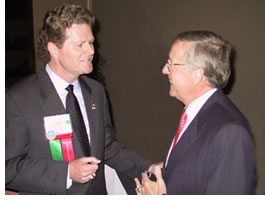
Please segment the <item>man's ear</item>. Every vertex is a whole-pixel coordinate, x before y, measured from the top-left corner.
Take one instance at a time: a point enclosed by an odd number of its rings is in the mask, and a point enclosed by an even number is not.
[[[205,78],[204,75],[204,68],[200,67],[198,68],[197,68],[194,74],[194,76],[196,84],[197,84],[201,83],[204,79]]]
[[[48,42],[48,43],[47,47],[49,52],[52,58],[53,57],[58,57],[58,47],[52,42]]]

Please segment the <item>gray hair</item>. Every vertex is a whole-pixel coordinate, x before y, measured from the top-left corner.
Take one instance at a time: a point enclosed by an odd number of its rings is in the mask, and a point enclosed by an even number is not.
[[[221,37],[212,32],[208,31],[188,31],[190,32],[185,32],[178,34],[174,41],[174,44],[180,41],[187,42],[191,42],[191,47],[187,49],[185,53],[186,57],[186,61],[187,65],[194,67],[204,67],[204,75],[207,79],[212,87],[216,87],[223,88],[225,87],[229,79],[231,73],[230,62],[231,50],[232,48],[228,41],[225,40]]]

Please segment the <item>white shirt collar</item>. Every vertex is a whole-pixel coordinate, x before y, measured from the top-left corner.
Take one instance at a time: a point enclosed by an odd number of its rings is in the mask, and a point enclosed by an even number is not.
[[[70,84],[68,82],[64,80],[53,71],[47,63],[46,68],[46,70],[56,90],[59,95],[60,96],[64,96],[68,93],[65,88]],[[78,80],[76,80],[72,83],[74,86],[74,93],[79,92],[80,90],[80,85]]]
[[[206,102],[212,95],[217,89],[215,88],[213,89],[212,89],[208,91],[196,99],[189,105],[187,106],[186,111],[189,124],[194,118],[202,107]]]

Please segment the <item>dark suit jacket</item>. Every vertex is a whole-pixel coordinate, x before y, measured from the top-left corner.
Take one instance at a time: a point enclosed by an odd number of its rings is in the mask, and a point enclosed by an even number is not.
[[[80,77],[79,79],[89,121],[91,142],[91,154],[102,161],[97,172],[97,175],[94,180],[84,184],[80,184],[74,182],[70,189],[66,191],[66,182],[68,166],[68,162],[52,160],[48,143],[45,138],[43,117],[67,113],[47,73],[43,69],[39,74],[31,76],[10,89],[6,94],[6,148],[5,152],[6,160],[6,188],[17,190],[21,193],[52,194],[106,194],[104,171],[104,163],[109,165],[117,171],[131,177],[139,176],[142,171],[147,169],[150,163],[134,153],[127,150],[126,147],[120,144],[113,135],[113,129],[109,113],[108,104],[103,87],[95,81],[86,77]],[[75,155],[75,159],[83,157],[83,153],[77,137],[74,135],[73,140]],[[96,109],[92,109],[92,104],[96,104]]]
[[[247,121],[243,115],[233,103],[225,96],[221,90],[217,90],[207,101],[200,110],[179,141],[170,156],[167,166],[164,170],[164,178],[167,186],[168,194],[253,194],[255,191],[255,149],[252,138],[250,129]]]

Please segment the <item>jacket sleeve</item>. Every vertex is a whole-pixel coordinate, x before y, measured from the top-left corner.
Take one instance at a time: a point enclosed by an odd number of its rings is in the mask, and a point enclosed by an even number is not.
[[[25,116],[25,105],[23,105],[23,101],[19,101],[16,95],[9,95],[7,92],[6,97],[6,111],[5,115],[6,119],[5,146],[5,187],[11,189],[21,192],[45,194],[66,194],[66,180],[68,167],[68,163],[63,161],[56,161],[46,158],[37,158],[28,153],[32,150],[31,145],[36,141],[32,138],[31,125],[32,121],[28,121]],[[34,133],[38,135],[42,133]],[[33,119],[36,116],[32,116]],[[40,152],[42,147],[40,146]]]
[[[240,125],[236,124],[228,124],[219,131],[213,143],[213,150],[212,169],[208,169],[212,172],[210,173],[206,190],[206,194],[248,194],[254,194],[255,190],[255,148],[248,130]]]

